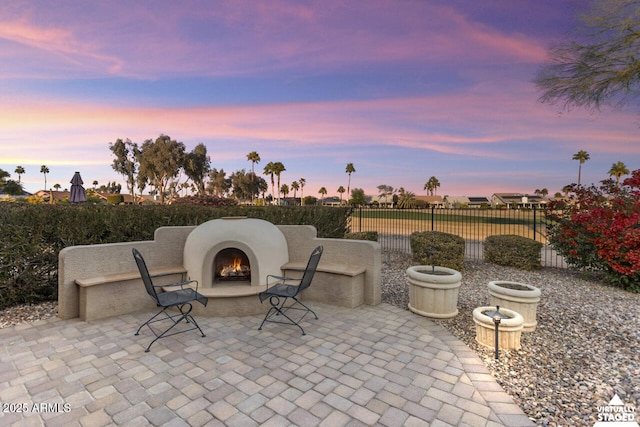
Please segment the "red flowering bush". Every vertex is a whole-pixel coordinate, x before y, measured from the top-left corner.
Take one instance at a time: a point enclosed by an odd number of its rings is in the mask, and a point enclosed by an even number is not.
[[[567,200],[551,201],[547,209],[547,218],[552,221],[549,229],[550,243],[562,255],[572,267],[602,271],[610,282],[631,291],[640,292],[640,170],[636,170],[619,185],[611,179],[603,181],[599,187],[592,186],[588,187],[573,185],[571,189],[572,196]]]

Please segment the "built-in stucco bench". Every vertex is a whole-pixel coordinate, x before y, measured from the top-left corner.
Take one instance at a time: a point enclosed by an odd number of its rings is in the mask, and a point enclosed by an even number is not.
[[[90,321],[112,316],[118,316],[138,311],[155,309],[155,304],[147,294],[131,254],[133,248],[139,249],[143,254],[156,285],[168,285],[188,278],[191,274],[185,263],[184,250],[188,237],[196,227],[190,226],[161,227],[156,230],[153,240],[77,246],[71,246],[62,250],[59,255],[58,316],[63,319],[79,317],[83,320]],[[314,227],[306,225],[278,225],[286,240],[288,260],[280,261],[282,275],[297,277],[295,272],[302,274],[311,251],[318,245],[323,245],[324,251],[312,285],[301,297],[306,300],[354,308],[362,304],[377,305],[381,300],[381,269],[380,246],[375,242],[328,238],[318,238]],[[246,286],[225,285],[212,287],[210,283],[201,283],[198,290],[210,299],[206,307],[196,304],[193,308],[193,315],[220,316],[239,316],[261,314],[269,308],[255,296],[265,288],[263,280],[256,285]],[[262,271],[256,276],[266,280],[266,274]]]
[[[365,278],[366,266],[351,266],[343,264],[323,263],[321,262],[316,271],[312,284],[301,296],[302,300],[319,302],[351,308],[356,307],[365,303]],[[210,316],[226,316],[255,314],[266,310],[268,306],[260,303],[257,295],[266,289],[266,285],[252,286],[234,284],[228,285],[218,285],[211,287],[200,287],[197,291],[208,298],[208,303],[206,307],[195,305],[193,309],[195,314]],[[300,262],[290,262],[281,267],[282,275],[293,278],[300,278],[306,267],[306,263]]]
[[[354,265],[331,263],[324,263],[321,261],[317,268],[312,284],[302,295],[304,300],[316,301],[351,308],[364,304],[364,288],[366,267],[359,265]],[[291,277],[300,277],[306,267],[306,263],[290,262],[281,267],[285,276]]]
[[[87,322],[101,318],[129,313],[139,309],[146,305],[153,309],[152,300],[146,295],[139,271],[132,271],[84,278],[74,280],[79,290],[79,317]],[[312,285],[302,296],[304,300],[321,302],[351,308],[364,304],[364,279],[365,267],[330,263],[321,264],[317,268]],[[226,315],[259,309],[257,294],[264,290],[267,286],[224,286],[200,287],[199,292],[210,299],[211,307],[194,307],[197,314],[218,315]],[[148,269],[156,284],[171,284],[185,279],[186,269],[182,266],[169,266]],[[292,262],[281,266],[283,275],[290,277],[299,277],[307,265],[299,262]],[[234,303],[228,300],[234,298]]]
[[[134,271],[75,279],[75,283],[79,288],[79,314],[81,319],[89,321],[95,319],[128,313],[139,309],[145,305],[154,306],[151,299],[147,296],[139,271]],[[168,284],[184,280],[186,269],[182,266],[168,266],[149,269],[150,274],[158,284]],[[161,278],[166,278],[166,282]]]

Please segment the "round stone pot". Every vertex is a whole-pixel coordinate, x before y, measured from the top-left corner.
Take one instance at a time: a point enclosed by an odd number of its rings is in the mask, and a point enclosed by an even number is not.
[[[442,319],[455,317],[458,313],[457,305],[459,289],[461,285],[462,276],[460,272],[445,267],[420,265],[421,266],[411,266],[406,270],[409,286],[409,304],[408,308],[413,312],[426,317]]]
[[[508,317],[501,320],[498,329],[498,344],[500,350],[521,349],[520,339],[524,320],[520,314],[512,310],[500,307],[499,312]],[[480,344],[491,348],[495,348],[495,324],[493,318],[486,314],[496,310],[496,306],[484,306],[474,309],[473,313],[473,320],[476,326],[476,341]]]
[[[503,307],[520,313],[524,319],[524,323],[523,332],[531,332],[535,330],[537,325],[537,308],[540,298],[541,293],[540,289],[530,285],[522,283],[507,281],[491,281],[488,285],[491,305]]]

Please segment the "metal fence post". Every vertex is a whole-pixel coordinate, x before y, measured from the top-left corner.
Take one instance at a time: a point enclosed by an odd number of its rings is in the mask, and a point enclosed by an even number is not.
[[[432,205],[431,208],[431,231],[434,231],[434,220],[435,206]]]
[[[534,241],[538,240],[537,239],[536,237],[537,231],[536,233],[537,225],[537,219],[536,221],[537,214],[537,210],[536,205],[533,205],[533,229]]]

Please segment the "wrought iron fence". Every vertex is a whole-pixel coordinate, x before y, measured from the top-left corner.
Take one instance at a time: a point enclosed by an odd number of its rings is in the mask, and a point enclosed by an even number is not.
[[[350,228],[351,232],[372,231],[378,232],[380,245],[386,250],[410,252],[409,235],[417,231],[440,231],[458,235],[466,240],[466,257],[472,259],[483,259],[484,240],[490,235],[514,234],[540,241],[543,245],[541,259],[544,266],[566,267],[564,259],[556,253],[548,243],[547,236],[547,220],[542,210],[536,208],[524,209],[447,209],[431,207],[419,209],[358,208],[353,210],[350,219]]]

